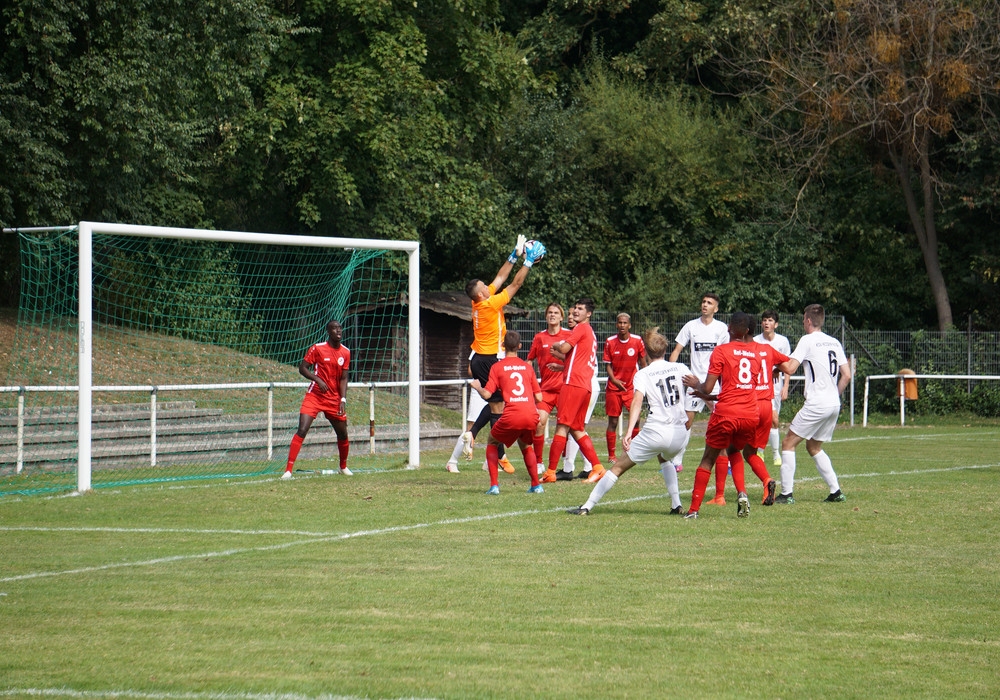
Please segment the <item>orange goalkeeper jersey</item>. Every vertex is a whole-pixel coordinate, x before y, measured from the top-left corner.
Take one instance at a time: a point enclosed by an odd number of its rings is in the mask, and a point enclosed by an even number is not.
[[[503,341],[506,334],[506,326],[503,308],[511,300],[506,289],[499,293],[495,293],[495,286],[491,284],[488,288],[491,296],[480,302],[472,302],[472,319],[474,335],[474,340],[471,347],[475,353],[486,355],[502,355]]]

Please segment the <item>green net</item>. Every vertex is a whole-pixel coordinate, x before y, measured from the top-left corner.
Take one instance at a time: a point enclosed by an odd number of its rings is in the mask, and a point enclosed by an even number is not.
[[[238,478],[273,473],[283,469],[306,383],[296,369],[310,345],[326,339],[325,326],[331,318],[342,322],[344,343],[352,352],[350,383],[406,382],[407,378],[407,253],[398,251],[249,244],[98,234],[93,237],[93,360],[92,487],[203,478]],[[21,232],[22,283],[17,329],[0,410],[0,494],[75,489],[77,460],[78,232],[74,231]],[[352,470],[383,469],[406,464],[407,397],[405,387],[351,387],[348,404]],[[319,471],[338,465],[336,435],[321,414],[306,438],[296,468]],[[369,436],[370,391],[375,399],[376,438]]]

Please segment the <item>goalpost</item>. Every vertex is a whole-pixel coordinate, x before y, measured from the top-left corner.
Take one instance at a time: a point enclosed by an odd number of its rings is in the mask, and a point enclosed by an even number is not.
[[[76,301],[77,331],[76,386],[36,388],[77,391],[77,491],[84,492],[92,488],[94,392],[152,388],[152,407],[148,418],[153,434],[153,462],[155,466],[156,382],[134,382],[144,386],[94,386],[94,326],[120,328],[138,326],[154,313],[176,317],[166,327],[156,326],[149,332],[165,342],[199,342],[198,348],[220,346],[246,355],[227,355],[218,362],[250,362],[239,358],[269,355],[287,367],[298,362],[308,345],[326,338],[322,329],[335,312],[385,317],[384,309],[405,307],[405,322],[382,332],[371,348],[353,348],[345,328],[345,344],[352,349],[352,388],[360,350],[375,350],[391,358],[382,362],[398,372],[405,352],[405,381],[385,382],[406,391],[407,467],[419,467],[420,369],[419,356],[419,242],[337,238],[115,224],[83,221],[76,228],[77,279],[75,285],[48,279],[66,272],[46,270],[38,275],[42,283],[75,287]],[[297,283],[295,259],[310,270],[309,286],[294,292],[308,298],[312,318],[306,325],[297,306],[275,312],[273,298],[282,296],[281,280]],[[184,281],[165,294],[160,287],[170,286],[156,276],[164,269],[183,277],[187,272],[184,261],[165,260],[160,248],[167,247],[177,241],[192,255],[190,266],[199,267],[195,282]],[[369,283],[376,291],[361,300],[351,296],[350,286],[357,286],[353,276],[367,265],[378,267],[382,276]],[[157,240],[152,248],[121,253],[121,241],[134,239]],[[241,281],[247,267],[254,267],[263,287],[242,287]],[[240,246],[270,251],[260,264]],[[69,316],[73,310],[47,308],[56,302],[42,299],[48,314]],[[72,231],[72,227],[20,229],[39,233]],[[253,386],[216,380],[211,388]],[[188,308],[210,308],[207,317],[193,317]],[[274,348],[281,344],[293,348],[277,359]],[[34,342],[45,356],[45,344],[53,353],[53,341]],[[296,383],[272,381],[267,386],[297,387]],[[135,342],[140,346],[154,342],[143,336]],[[247,325],[254,329],[247,339],[241,335]],[[95,280],[95,256],[102,262]],[[385,280],[398,277],[398,289]],[[121,312],[118,305],[139,302]],[[282,277],[267,267],[283,268]],[[268,454],[271,458],[270,429],[268,423]],[[268,293],[271,307],[261,308]],[[99,305],[100,316],[95,323],[95,303]],[[114,364],[114,359],[102,358],[104,364]],[[268,393],[268,419],[272,415]],[[370,393],[376,384],[368,379]],[[102,341],[110,347],[118,341]]]

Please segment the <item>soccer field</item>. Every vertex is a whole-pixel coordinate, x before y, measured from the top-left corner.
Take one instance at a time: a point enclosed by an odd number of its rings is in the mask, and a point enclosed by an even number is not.
[[[355,477],[336,475],[100,490],[81,496],[0,498],[0,697],[234,698],[810,697],[995,697],[1000,695],[1000,500],[999,427],[841,428],[827,447],[848,501],[824,504],[826,490],[806,452],[799,448],[795,505],[760,507],[761,487],[747,470],[752,516],[738,521],[731,481],[729,507],[705,506],[696,521],[671,516],[662,479],[651,463],[629,471],[588,518],[565,513],[585,500],[591,486],[578,481],[546,485],[544,495],[527,494],[527,474],[501,475],[501,496],[488,497],[479,458],[456,475],[443,471],[444,453],[424,453],[422,470],[366,471],[362,457],[351,462]],[[701,438],[694,438],[680,480],[686,508]]]

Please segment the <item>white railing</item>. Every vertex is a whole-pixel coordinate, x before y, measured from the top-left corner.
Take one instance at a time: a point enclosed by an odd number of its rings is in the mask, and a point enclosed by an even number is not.
[[[95,385],[90,389],[96,393],[141,392],[150,394],[150,466],[157,466],[157,425],[158,395],[164,392],[263,389],[267,390],[266,407],[266,437],[267,459],[273,458],[274,440],[274,388],[306,389],[310,382],[260,382],[196,384],[142,385]],[[79,386],[40,386],[0,386],[0,393],[18,393],[17,411],[16,473],[21,474],[24,464],[25,416],[25,395],[31,392],[50,392],[79,393]],[[376,438],[375,397],[376,389],[409,387],[409,383],[405,381],[390,382],[349,382],[348,388],[367,388],[369,413],[369,452],[374,455]],[[459,386],[462,392],[463,420],[467,409],[469,380],[427,380],[419,382],[419,386]]]
[[[905,393],[906,381],[922,379],[943,380],[965,380],[969,381],[990,380],[999,380],[1000,376],[990,375],[955,375],[896,373],[898,374],[870,375],[866,377],[863,398],[863,427],[867,427],[869,396],[869,384],[871,380],[895,379],[898,383],[898,392],[900,412],[900,426],[905,425],[905,407],[906,397]]]

